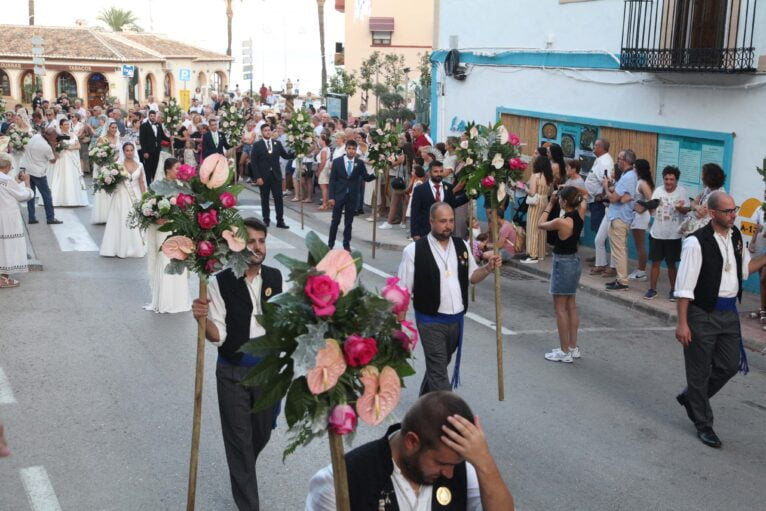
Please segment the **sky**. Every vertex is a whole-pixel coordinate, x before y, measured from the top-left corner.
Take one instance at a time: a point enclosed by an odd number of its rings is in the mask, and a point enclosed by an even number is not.
[[[234,0],[232,55],[235,59],[232,66],[231,85],[239,84],[243,91],[251,85],[242,78],[242,40],[253,39],[253,89],[259,88],[261,83],[280,89],[284,80],[289,77],[294,83],[299,79],[301,92],[320,90],[321,66],[316,0]],[[131,10],[139,19],[138,24],[145,31],[166,35],[170,38],[224,54],[227,45],[225,0],[107,0],[101,3],[88,0],[36,0],[35,24],[43,26],[73,26],[78,19],[84,19],[89,26],[106,26],[96,19],[102,8],[114,7]],[[328,77],[334,74],[332,63],[336,42],[343,42],[344,17],[334,9],[334,1],[325,2],[325,42]],[[28,0],[2,0],[3,5],[0,23],[28,24]]]

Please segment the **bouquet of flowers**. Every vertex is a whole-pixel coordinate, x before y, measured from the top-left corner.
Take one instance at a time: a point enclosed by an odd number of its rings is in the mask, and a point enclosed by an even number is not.
[[[299,162],[302,158],[311,154],[314,144],[314,136],[313,127],[310,120],[311,116],[309,112],[302,108],[301,110],[294,112],[286,127],[287,143],[296,156],[295,160]]]
[[[93,146],[89,151],[89,157],[94,164],[100,167],[106,166],[115,161],[115,153],[113,148],[110,144],[108,140],[104,138]]]
[[[119,165],[113,162],[112,162],[98,168],[98,171],[93,180],[93,186],[95,192],[103,191],[111,195],[119,184],[127,178],[129,177],[127,171]]]
[[[150,189],[142,195],[141,199],[137,201],[129,215],[128,220],[128,226],[131,228],[137,228],[145,232],[151,225],[155,225],[157,221],[163,219],[171,210],[172,206],[176,204],[176,197],[163,197]]]
[[[69,148],[68,140],[63,138],[58,140],[57,141],[54,150],[55,152],[60,153],[65,150]]]
[[[386,122],[384,127],[373,128],[370,132],[371,143],[369,147],[368,161],[378,175],[379,175],[390,167],[400,149],[399,148],[398,135],[392,126],[392,122]]]
[[[21,130],[15,125],[11,125],[7,132],[7,136],[9,137],[9,147],[11,151],[23,151],[25,147],[28,143],[30,139],[30,135],[25,131]]]
[[[237,107],[233,105],[229,105],[223,109],[223,114],[220,121],[220,128],[225,135],[228,142],[231,147],[238,145],[242,139],[246,122],[245,119]]]
[[[6,102],[4,98],[0,97],[0,114],[3,114],[6,110]]]
[[[168,102],[167,106],[163,112],[164,127],[166,128],[173,134],[177,131],[183,120],[183,113],[175,98],[171,97]]]
[[[285,399],[285,416],[292,436],[284,453],[285,457],[328,431],[342,436],[354,432],[359,418],[371,425],[378,425],[393,411],[399,400],[403,378],[415,373],[409,361],[417,341],[417,331],[410,321],[398,321],[397,315],[407,310],[410,298],[409,292],[397,284],[398,279],[391,278],[381,293],[368,290],[356,279],[362,265],[362,254],[330,249],[311,231],[305,239],[310,256],[308,264],[278,253],[277,260],[290,269],[291,288],[264,304],[263,314],[257,318],[267,334],[248,343],[241,349],[262,358],[245,379],[244,384],[264,385],[265,392],[254,406],[253,411],[268,409],[281,399]]]
[[[461,141],[457,153],[458,157],[465,165],[459,175],[460,181],[466,183],[466,191],[470,197],[476,197],[482,191],[488,194],[492,208],[497,208],[498,204],[506,197],[508,187],[519,179],[527,164],[520,159],[520,140],[518,136],[508,132],[501,122],[484,126],[472,122],[467,125],[465,133],[465,140]]]
[[[157,182],[151,186],[157,194],[167,197],[175,195],[174,199],[168,199],[171,203],[170,210],[163,216],[169,221],[160,227],[160,231],[172,233],[162,245],[162,250],[171,260],[165,271],[170,274],[181,274],[185,268],[196,272],[204,281],[213,273],[230,266],[237,276],[243,275],[248,266],[250,254],[246,249],[246,228],[235,207],[237,203],[236,196],[244,189],[244,185],[230,185],[234,175],[234,166],[223,155],[215,154],[205,159],[198,172],[194,166],[182,165],[179,169],[176,182]]]

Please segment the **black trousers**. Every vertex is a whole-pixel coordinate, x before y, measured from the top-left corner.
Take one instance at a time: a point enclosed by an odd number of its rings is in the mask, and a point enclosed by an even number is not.
[[[261,204],[263,221],[268,225],[270,224],[270,206],[269,199],[270,195],[273,197],[277,223],[280,224],[284,223],[283,210],[282,180],[281,176],[277,177],[272,175],[268,180],[264,180],[264,184],[260,186]]]
[[[448,372],[448,367],[452,356],[458,348],[460,327],[458,323],[447,324],[429,323],[418,323],[417,327],[425,355],[426,371],[420,389],[420,396],[433,391],[444,390],[451,390],[451,384]]]
[[[693,304],[689,304],[688,321],[692,336],[692,341],[684,350],[684,358],[687,383],[686,396],[691,407],[697,429],[713,426],[713,414],[709,400],[738,372],[740,357],[739,349],[741,334],[739,317],[734,311],[716,311],[708,313]]]
[[[154,179],[158,165],[160,155],[160,151],[155,151],[157,152],[149,153],[149,158],[143,161],[147,181],[147,185],[151,183]]]
[[[344,215],[343,248],[350,249],[350,245],[352,230],[352,225],[356,208],[356,197],[349,194],[347,194],[344,199],[337,200],[333,208],[330,230],[328,240],[328,246],[333,249],[340,223],[341,215]]]
[[[261,392],[261,387],[246,387],[240,384],[251,368],[218,364],[216,370],[218,400],[223,438],[234,501],[240,511],[259,511],[258,485],[256,474],[256,465],[257,457],[270,439],[275,414],[272,409],[253,414],[250,411]]]

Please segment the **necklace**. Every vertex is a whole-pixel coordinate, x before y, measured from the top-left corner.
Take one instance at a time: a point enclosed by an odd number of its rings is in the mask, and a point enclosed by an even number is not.
[[[723,237],[722,235],[716,234],[724,242],[725,252],[725,259],[724,272],[729,272],[731,269],[731,265],[729,255],[729,250],[730,236]]]
[[[449,242],[448,244],[446,257],[442,255],[442,251],[440,248],[438,242],[435,247],[433,243],[431,243],[432,248],[432,252],[436,254],[443,263],[446,277],[451,277],[451,273],[449,270],[448,263],[452,248],[453,243]]]

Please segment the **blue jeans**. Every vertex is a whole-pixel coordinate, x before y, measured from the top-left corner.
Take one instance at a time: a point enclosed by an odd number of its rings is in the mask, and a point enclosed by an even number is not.
[[[37,189],[42,197],[47,221],[49,222],[55,219],[54,212],[54,208],[52,202],[51,192],[47,181],[47,177],[36,177],[30,175],[30,188],[35,192],[35,196],[27,202],[28,213],[29,221],[33,221],[36,219],[35,214],[35,204]]]

